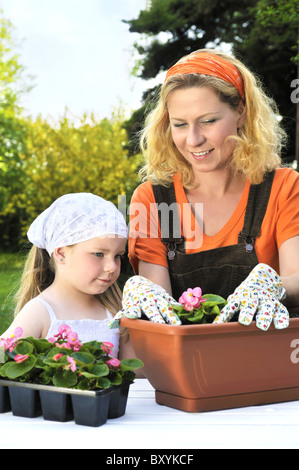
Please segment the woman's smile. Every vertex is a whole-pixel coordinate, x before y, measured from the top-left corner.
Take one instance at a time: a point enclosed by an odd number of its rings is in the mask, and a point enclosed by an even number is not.
[[[208,150],[200,152],[191,152],[195,159],[198,160],[202,160],[209,156],[213,151],[215,149],[212,149]]]

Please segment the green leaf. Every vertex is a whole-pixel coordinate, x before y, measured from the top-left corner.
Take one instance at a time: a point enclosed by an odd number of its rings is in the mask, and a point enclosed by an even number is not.
[[[32,342],[36,349],[37,353],[44,353],[48,350],[54,346],[46,339],[37,339],[32,337],[28,337],[27,340]]]
[[[51,383],[52,383],[52,378],[54,374],[53,371],[53,369],[49,369],[44,371],[39,375],[39,383],[47,385]]]
[[[126,380],[130,382],[133,382],[136,376],[136,375],[133,371],[129,370],[123,373],[123,381]]]
[[[90,390],[91,388],[91,384],[90,380],[84,379],[79,381],[76,387],[76,389],[83,390]]]
[[[105,364],[97,364],[88,372],[84,371],[80,371],[83,376],[87,378],[96,378],[106,376],[109,374],[109,369],[107,365]]]
[[[12,363],[8,362],[6,363],[1,367],[0,368],[0,376],[5,377],[7,377],[6,372],[7,367]]]
[[[92,364],[94,363],[94,358],[92,354],[85,352],[78,351],[80,352],[71,353],[71,357],[74,358],[78,366],[80,367]]]
[[[111,383],[109,379],[105,377],[101,377],[96,380],[96,384],[97,388],[102,388],[106,389],[110,387],[111,385]]]
[[[144,366],[143,362],[141,360],[133,358],[134,359],[125,359],[121,361],[120,368],[121,371],[131,370],[135,370]]]
[[[55,360],[52,358],[47,358],[43,360],[43,363],[53,368],[61,368],[61,366],[65,365],[69,365],[69,363],[67,360],[67,356],[65,355],[56,360]]]
[[[34,347],[29,341],[25,340],[22,340],[16,345],[15,350],[16,354],[24,355],[28,355],[28,356],[33,353],[34,349]]]
[[[77,382],[77,378],[76,373],[72,372],[69,368],[69,370],[64,370],[60,369],[54,374],[53,379],[53,385],[59,387],[64,387],[68,388],[73,387],[75,386]]]
[[[22,376],[34,368],[36,361],[35,357],[31,355],[25,361],[20,363],[14,362],[12,362],[8,363],[8,366],[5,371],[8,378],[13,380]]]
[[[109,379],[112,385],[120,385],[122,382],[122,376],[119,372],[115,371],[111,371],[109,375]]]
[[[66,350],[61,348],[57,346],[55,346],[46,354],[46,358],[51,358],[55,356],[55,355],[60,353],[64,354]]]

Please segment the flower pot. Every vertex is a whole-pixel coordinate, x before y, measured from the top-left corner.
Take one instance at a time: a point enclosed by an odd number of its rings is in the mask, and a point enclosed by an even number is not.
[[[121,417],[125,412],[130,383],[125,381],[122,385],[116,387],[112,386],[108,389],[92,391],[84,391],[76,389],[64,388],[60,388],[49,385],[45,385],[17,382],[5,380],[0,380],[0,412],[12,411],[14,415],[30,418],[43,415],[43,419],[64,422],[74,419],[76,424],[88,426],[100,426],[106,423],[107,419]],[[11,408],[10,406],[9,395],[11,402]]]
[[[129,389],[130,385],[130,382],[126,381],[119,386],[115,387],[115,389],[110,398],[109,410],[108,415],[109,419],[119,418],[125,414]]]
[[[91,392],[86,392],[84,395],[74,394],[71,395],[72,402],[75,422],[77,424],[96,427],[105,424],[108,418],[109,407],[110,401],[110,396],[113,391],[112,386],[110,389]]]
[[[10,401],[8,387],[4,386],[0,386],[0,413],[4,413],[9,411],[11,410],[11,406]]]
[[[69,394],[61,392],[44,390],[39,390],[40,395],[43,418],[46,420],[56,421],[63,422],[69,421],[73,419],[73,410],[72,406],[71,397]]]
[[[18,383],[18,386],[9,386],[9,392],[12,410],[13,415],[23,417],[34,418],[40,416],[42,413],[41,404],[39,394],[37,390],[27,386],[29,384]]]
[[[286,401],[299,399],[299,364],[295,359],[295,347],[299,350],[299,318],[291,318],[289,328],[277,331],[272,324],[267,332],[257,329],[254,321],[250,326],[244,326],[236,322],[217,325],[210,324],[174,326],[163,324],[157,324],[144,320],[130,320],[123,317],[121,324],[129,329],[130,337],[136,354],[144,363],[144,373],[156,391],[156,403],[187,411],[205,411]]]

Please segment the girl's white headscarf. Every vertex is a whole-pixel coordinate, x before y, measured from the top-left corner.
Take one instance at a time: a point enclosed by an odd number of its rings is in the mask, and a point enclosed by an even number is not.
[[[118,210],[114,204],[96,195],[89,193],[73,193],[61,196],[48,208],[35,219],[28,230],[27,235],[30,242],[40,248],[46,249],[50,257],[55,248],[67,246],[89,240],[96,237],[117,235],[118,236],[127,238],[128,233],[126,224],[122,213]]]

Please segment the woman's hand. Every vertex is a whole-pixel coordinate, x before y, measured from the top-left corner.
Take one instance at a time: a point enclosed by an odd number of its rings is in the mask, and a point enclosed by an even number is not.
[[[272,321],[276,329],[282,329],[288,327],[289,323],[289,315],[285,306],[280,302],[285,296],[285,290],[278,274],[269,266],[265,264],[258,264],[251,272],[247,278],[237,287],[233,294],[228,297],[228,302],[213,323],[223,323],[227,322],[234,316],[236,312],[239,312],[238,322],[244,325],[250,325],[255,314],[256,326],[265,331],[268,329]]]
[[[123,293],[122,308],[109,323],[109,328],[115,328],[119,327],[120,319],[124,316],[131,319],[139,319],[143,314],[151,321],[157,323],[165,323],[175,325],[180,325],[181,321],[169,306],[169,304],[180,305],[162,287],[139,275],[132,277],[126,282]]]

